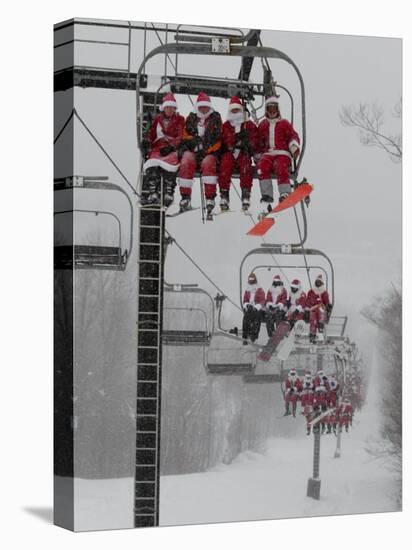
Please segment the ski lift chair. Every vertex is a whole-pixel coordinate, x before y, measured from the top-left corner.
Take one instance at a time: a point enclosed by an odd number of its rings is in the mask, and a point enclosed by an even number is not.
[[[213,299],[207,292],[193,284],[177,284],[173,285],[166,283],[165,288],[165,297],[169,304],[164,306],[163,311],[164,320],[163,318],[162,344],[170,346],[197,346],[206,347],[210,345],[212,335],[214,328],[214,304]],[[178,304],[173,304],[173,298],[178,298]],[[191,297],[191,304],[188,306],[189,297]],[[181,304],[186,300],[186,305]]]
[[[124,271],[133,248],[133,207],[130,199],[126,192],[119,186],[109,182],[107,177],[94,177],[72,176],[54,179],[54,192],[59,194],[59,198],[55,193],[55,230],[58,231],[57,217],[70,216],[69,229],[73,235],[74,213],[81,213],[91,216],[103,216],[114,220],[117,231],[117,245],[80,244],[72,242],[68,244],[55,243],[54,250],[54,269],[92,269],[115,270]],[[98,207],[91,209],[85,209],[74,207],[75,199],[75,194],[88,191],[93,191],[120,194],[125,197],[130,219],[129,231],[124,231],[119,216],[113,211],[99,209]],[[67,208],[59,210],[58,203],[63,192],[67,195],[63,201],[67,201]],[[127,234],[126,243],[124,242]]]
[[[256,265],[253,269],[269,269],[290,268],[304,270],[308,272],[312,269],[321,269],[325,276],[325,284],[330,296],[332,307],[334,302],[334,271],[332,263],[326,254],[319,250],[315,249],[308,249],[303,247],[302,244],[263,244],[258,248],[253,249],[245,255],[240,265],[239,274],[239,287],[240,291],[239,300],[241,305],[244,291],[244,282],[246,279],[243,272],[246,260],[251,256],[256,255],[268,255],[281,257],[303,255],[305,258],[315,256],[324,258],[327,263],[327,270],[317,264],[309,266],[307,261],[305,265],[296,265],[288,262],[275,265],[261,264]],[[291,354],[304,354],[311,353],[311,346],[309,343],[309,332],[299,335],[298,342]],[[317,352],[325,352],[326,338],[324,344],[317,344]]]

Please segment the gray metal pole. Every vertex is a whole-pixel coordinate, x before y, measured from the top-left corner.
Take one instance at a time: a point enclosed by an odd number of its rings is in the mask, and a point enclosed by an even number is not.
[[[334,458],[340,458],[341,454],[341,435],[342,433],[341,428],[338,424],[337,430],[338,428],[337,438],[337,442]]]
[[[319,477],[320,471],[320,440],[321,436],[320,423],[313,424],[314,443],[313,462],[313,476],[308,479],[307,490],[307,496],[314,499],[319,500],[320,494],[321,481]]]

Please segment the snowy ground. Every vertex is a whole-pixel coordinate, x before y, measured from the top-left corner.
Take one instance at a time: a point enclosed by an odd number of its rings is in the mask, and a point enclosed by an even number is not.
[[[229,466],[220,466],[206,473],[177,476],[166,476],[162,478],[161,491],[160,524],[166,525],[270,519],[308,516],[393,511],[397,509],[393,499],[393,477],[365,451],[363,437],[359,437],[359,427],[355,426],[351,435],[342,437],[342,455],[340,459],[333,458],[337,439],[333,436],[323,436],[321,442],[321,499],[317,501],[306,497],[307,481],[312,471],[313,437],[269,440],[266,452],[262,454],[244,452]]]
[[[313,437],[277,438],[268,442],[266,451],[262,454],[244,451],[231,465],[221,465],[205,473],[161,477],[160,525],[170,525],[269,519],[323,515],[364,513],[396,511],[394,477],[380,462],[372,458],[365,450],[366,428],[369,424],[366,411],[356,419],[352,432],[342,437],[342,455],[340,459],[333,458],[337,440],[333,435],[321,437],[321,499],[317,501],[306,497],[307,480],[311,476],[312,468]],[[133,480],[129,478],[114,480],[76,480],[76,530],[111,529],[132,527]],[[305,427],[302,419],[288,419],[283,422],[302,422],[302,433]]]

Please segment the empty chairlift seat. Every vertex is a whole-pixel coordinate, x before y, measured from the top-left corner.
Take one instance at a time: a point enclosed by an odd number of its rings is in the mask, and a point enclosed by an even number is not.
[[[124,270],[131,253],[133,244],[133,209],[131,201],[128,195],[119,185],[108,182],[108,177],[71,176],[54,180],[55,200],[55,232],[54,263],[55,269],[95,269]]]
[[[208,373],[215,375],[243,375],[253,373],[256,363],[256,350],[247,349],[243,346],[241,341],[237,342],[230,338],[226,338],[224,334],[215,334],[213,336],[212,341],[207,353],[207,360],[206,364]]]
[[[172,286],[168,285],[165,289],[164,297],[163,320],[162,343],[169,346],[209,346],[213,329],[213,325],[214,307],[213,300],[209,294],[202,290],[193,286],[177,285]]]

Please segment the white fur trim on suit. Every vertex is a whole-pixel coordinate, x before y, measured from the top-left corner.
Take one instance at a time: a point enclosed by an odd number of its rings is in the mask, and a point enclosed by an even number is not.
[[[230,113],[233,110],[237,109],[241,109],[243,112],[243,106],[240,104],[234,103],[229,105],[228,110]]]
[[[269,96],[265,101],[265,106],[271,103],[279,103],[279,98],[275,96]]]
[[[158,123],[156,127],[156,133],[157,139],[161,139],[165,137],[165,135],[163,131],[163,129],[160,123]]]
[[[291,151],[294,146],[296,149],[300,149],[300,144],[294,139],[293,139],[289,142],[288,146]]]
[[[182,178],[180,177],[179,176],[178,181],[180,187],[192,188],[193,184],[193,179]]]
[[[217,182],[217,176],[202,176],[201,179],[203,183],[210,184],[216,184]]]
[[[196,108],[203,107],[212,107],[212,105],[210,101],[200,101],[196,103]]]
[[[269,146],[270,150],[274,150],[275,148],[275,135],[277,119],[273,119],[269,120]]]
[[[276,156],[279,155],[284,155],[292,159],[292,154],[291,156],[290,152],[283,150],[269,149],[269,151],[265,152],[264,155]]]
[[[260,304],[255,304],[255,307],[258,311],[262,309],[262,305]]]
[[[143,168],[145,171],[149,168],[155,167],[159,167],[169,172],[176,172],[179,168],[180,164],[173,165],[173,164],[168,163],[161,159],[157,158],[152,158],[154,159],[149,159],[144,163]],[[187,188],[190,185],[186,185]],[[189,180],[187,181],[191,181],[193,180]]]
[[[174,101],[169,100],[164,102],[163,102],[160,107],[160,111],[163,111],[165,107],[172,107],[177,108],[177,103]]]

